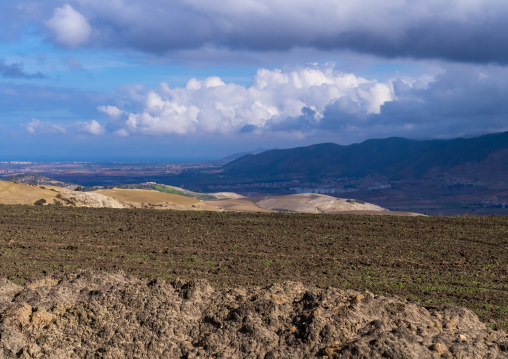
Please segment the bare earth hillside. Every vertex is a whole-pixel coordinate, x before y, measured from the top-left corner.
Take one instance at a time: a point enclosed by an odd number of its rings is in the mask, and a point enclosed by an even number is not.
[[[188,210],[219,210],[218,206],[213,206],[195,198],[186,196],[149,190],[135,189],[116,189],[101,190],[96,192],[111,197],[128,204],[133,207],[138,208],[154,208],[165,209]]]
[[[335,213],[345,211],[387,211],[387,210],[376,205],[355,200],[338,198],[317,194],[306,193],[304,194],[297,194],[291,195],[266,197],[255,202],[257,206],[266,209],[302,213]]]
[[[40,199],[44,199],[51,204],[56,197],[57,193],[50,190],[41,188],[37,186],[21,183],[16,183],[4,181],[0,181],[0,204],[31,204]]]
[[[254,203],[253,199],[246,197],[241,198],[233,198],[225,199],[214,201],[207,201],[210,205],[214,204],[222,208],[227,211],[244,212],[277,212],[272,210],[261,208]]]
[[[21,287],[5,279],[0,279],[0,355],[4,358],[210,358],[307,358],[311,357],[334,358],[508,358],[508,338],[505,332],[488,329],[470,310],[450,305],[440,310],[429,310],[402,300],[349,290],[321,289],[296,282],[282,282],[265,288],[253,287],[241,287],[218,290],[202,279],[185,283],[177,280],[171,284],[159,279],[148,283],[123,275],[89,271],[69,275],[60,282],[46,277]]]
[[[225,210],[243,212],[283,212],[306,213],[336,213],[363,214],[390,214],[391,212],[379,206],[361,201],[331,197],[324,195],[307,193],[305,194],[300,194],[281,196],[257,197],[252,197],[230,196],[230,198],[208,202],[218,205]],[[398,215],[414,215],[411,213],[401,213]]]
[[[0,204],[23,204],[32,205],[37,201],[44,199],[48,205],[57,203],[61,205],[83,207],[108,208],[126,208],[131,207],[115,199],[98,193],[88,192],[83,192],[75,191],[59,187],[49,186],[39,186],[21,183],[16,183],[4,181],[0,181]]]
[[[83,192],[66,189],[58,187],[48,187],[60,194],[59,198],[61,198],[65,204],[80,207],[103,208],[126,208],[131,207],[123,202],[108,196],[99,193],[91,192]]]

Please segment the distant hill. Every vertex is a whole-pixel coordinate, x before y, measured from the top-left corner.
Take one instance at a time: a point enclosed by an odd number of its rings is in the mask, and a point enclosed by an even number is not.
[[[79,186],[72,183],[60,181],[51,178],[36,174],[32,174],[28,173],[29,174],[19,174],[11,176],[4,177],[0,179],[0,180],[5,181],[19,183],[23,183],[32,185],[49,186],[53,186],[66,188],[73,189]]]
[[[268,149],[259,148],[248,152],[242,152],[233,154],[223,158],[220,161],[224,163],[227,163],[237,159],[244,156],[249,155],[256,155],[267,151],[270,149]]]
[[[118,184],[110,186],[98,186],[85,188],[85,190],[117,189],[126,189],[151,190],[156,191],[164,193],[173,194],[182,196],[191,197],[201,200],[212,200],[219,199],[224,197],[223,193],[216,196],[214,194],[210,194],[200,193],[184,189],[184,188],[155,183],[156,182],[143,182],[145,183],[123,184]]]
[[[367,211],[382,212],[388,210],[373,204],[351,199],[337,198],[325,195],[305,193],[306,194],[298,194],[282,196],[268,196],[255,201],[256,205],[261,208],[277,211],[285,212],[306,213],[338,213],[346,211]]]
[[[454,175],[483,178],[508,178],[508,131],[469,139],[435,140],[420,141],[401,138],[374,139],[347,146],[330,143],[318,144],[306,147],[280,150],[271,150],[255,155],[246,155],[223,166],[223,174],[255,178],[280,177],[305,177],[309,178],[330,177],[362,177],[371,174],[378,174],[393,178],[419,178],[425,176],[433,176],[447,172]]]

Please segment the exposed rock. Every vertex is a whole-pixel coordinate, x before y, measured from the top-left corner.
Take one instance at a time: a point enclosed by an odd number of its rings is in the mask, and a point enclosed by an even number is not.
[[[67,203],[80,207],[110,208],[128,208],[132,207],[123,202],[116,199],[99,193],[74,191],[63,189],[56,189],[59,191]]]

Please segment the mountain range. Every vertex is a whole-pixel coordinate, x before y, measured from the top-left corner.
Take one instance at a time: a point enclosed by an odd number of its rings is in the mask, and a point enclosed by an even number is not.
[[[395,137],[384,139],[374,139],[346,146],[330,143],[318,144],[305,147],[265,151],[259,154],[249,154],[239,158],[223,166],[223,175],[257,178],[296,177],[314,178],[331,177],[362,177],[372,174],[382,175],[391,179],[431,177],[446,174],[458,176],[473,180],[505,182],[508,177],[508,131],[469,139],[437,140],[429,140],[421,141]]]

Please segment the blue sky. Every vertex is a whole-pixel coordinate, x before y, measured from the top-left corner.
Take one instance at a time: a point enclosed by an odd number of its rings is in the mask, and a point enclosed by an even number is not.
[[[348,144],[368,139],[395,136],[418,139],[468,137],[508,130],[508,2],[501,0],[384,0],[241,0],[172,0],[112,0],[108,1],[90,0],[19,0],[0,2],[0,161],[89,160],[164,160],[216,158],[257,148],[286,148],[325,142]]]

